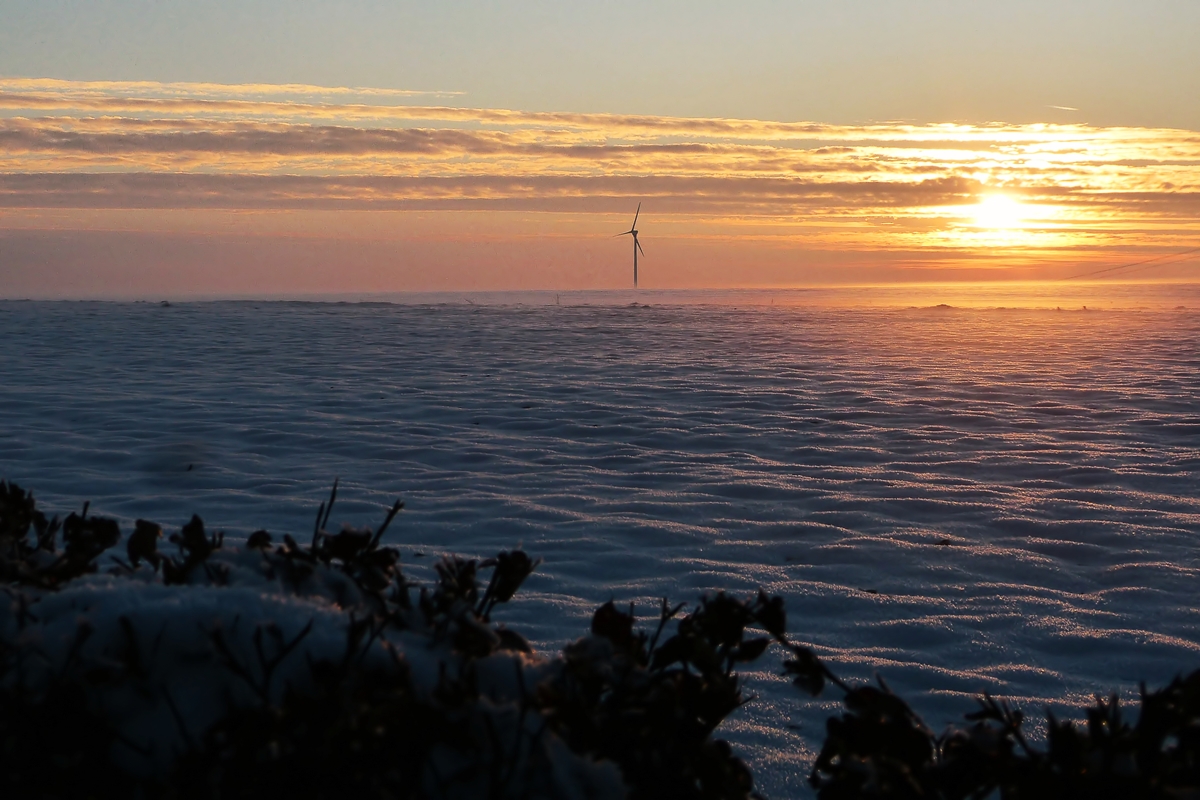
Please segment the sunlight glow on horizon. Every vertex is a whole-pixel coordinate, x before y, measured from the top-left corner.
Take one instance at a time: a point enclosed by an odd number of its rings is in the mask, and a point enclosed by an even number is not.
[[[607,236],[642,201],[649,285],[786,285],[809,282],[1062,277],[1069,272],[1200,245],[1200,133],[1183,130],[1052,125],[882,123],[858,126],[814,123],[543,112],[399,104],[404,92],[291,86],[78,82],[0,78],[0,243],[14,256],[0,277],[0,295],[37,282],[29,274],[55,258],[82,265],[150,260],[157,275],[187,265],[203,279],[205,259],[240,264],[263,280],[291,280],[299,242],[324,242],[329,253],[305,244],[311,274],[327,281],[366,280],[377,290],[408,288],[419,264],[458,263],[454,286],[583,288],[624,285],[624,255]],[[420,272],[426,289],[455,271]],[[355,259],[357,273],[336,265]]]

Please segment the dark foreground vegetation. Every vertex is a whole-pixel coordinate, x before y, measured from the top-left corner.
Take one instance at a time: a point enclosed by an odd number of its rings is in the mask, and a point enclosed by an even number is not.
[[[985,695],[961,726],[936,734],[886,684],[849,686],[832,673],[810,649],[789,640],[782,599],[707,595],[690,609],[665,602],[646,627],[611,601],[595,611],[589,633],[551,658],[536,656],[521,635],[491,620],[496,606],[510,601],[537,563],[518,549],[481,562],[447,557],[436,567],[436,584],[417,588],[402,575],[398,551],[380,543],[398,503],[378,529],[325,530],[337,491],[321,506],[309,544],[259,531],[235,549],[195,517],[169,538],[175,553],[159,553],[160,526],[140,520],[123,544],[117,522],[82,513],[51,521],[17,485],[0,484],[0,796],[18,798],[326,798],[523,797],[740,798],[754,797],[751,771],[715,733],[726,716],[745,701],[737,667],[782,651],[782,668],[804,694],[815,696],[831,687],[842,695],[843,711],[832,719],[809,780],[819,798],[1200,798],[1200,671],[1143,694],[1135,722],[1124,717],[1115,696],[1084,709],[1085,722],[1050,719],[1044,746],[1026,741],[1021,712]],[[336,647],[312,645],[318,612],[304,626],[262,621],[238,629],[240,614],[180,632],[146,622],[153,604],[131,605],[123,591],[157,591],[160,605],[179,592],[208,592],[217,599],[247,585],[331,611],[341,639]],[[51,637],[47,609],[79,586],[130,605],[109,627],[80,610],[68,636]],[[225,686],[217,709],[189,711],[169,679],[174,670],[193,670],[195,683]],[[169,655],[171,636],[197,636],[200,644]]]

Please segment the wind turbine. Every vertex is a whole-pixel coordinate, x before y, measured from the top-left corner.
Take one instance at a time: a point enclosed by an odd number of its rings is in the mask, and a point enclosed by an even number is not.
[[[633,223],[630,230],[617,235],[617,236],[632,235],[634,244],[633,261],[634,271],[633,273],[635,289],[638,284],[637,262],[638,260],[638,252],[641,251],[644,257],[644,251],[642,249],[638,240],[638,232],[636,228],[637,219],[640,213],[640,202],[639,202]]]

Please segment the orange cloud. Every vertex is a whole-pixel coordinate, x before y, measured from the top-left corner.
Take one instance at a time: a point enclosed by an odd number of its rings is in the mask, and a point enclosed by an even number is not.
[[[0,79],[0,209],[0,232],[23,210],[55,209],[58,228],[71,230],[70,211],[195,209],[266,212],[573,214],[618,212],[639,200],[679,241],[753,241],[808,252],[906,253],[905,264],[942,253],[1002,263],[1106,260],[1127,252],[1160,252],[1200,244],[1200,132],[1065,125],[827,125],[816,123],[518,111],[401,104],[422,93],[336,87]],[[998,193],[1018,208],[1012,221],[990,227],[976,207]]]

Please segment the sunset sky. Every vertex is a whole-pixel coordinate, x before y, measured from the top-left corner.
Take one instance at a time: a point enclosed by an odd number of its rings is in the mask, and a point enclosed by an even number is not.
[[[1192,0],[935,1],[550,3],[256,2],[0,2],[0,296],[122,297],[443,290],[619,288],[631,283],[629,239],[616,239],[641,201],[642,285],[650,288],[755,286],[1085,277],[1195,278],[1199,263],[1200,200],[1200,4]]]

